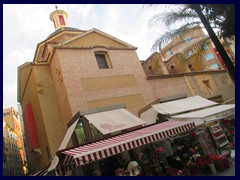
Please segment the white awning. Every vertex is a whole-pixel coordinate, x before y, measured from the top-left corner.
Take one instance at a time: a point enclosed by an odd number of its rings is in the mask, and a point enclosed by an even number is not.
[[[112,110],[96,113],[92,114],[84,115],[89,121],[91,123],[103,134],[107,134],[130,128],[139,126],[147,124],[146,123],[146,122],[137,117],[123,108],[118,109]]]
[[[147,110],[140,115],[140,119],[141,119],[147,123],[147,125],[153,124],[156,123],[156,119],[157,119],[158,112],[152,108],[151,108]]]
[[[151,106],[155,109],[155,110],[161,114],[174,114],[181,113],[192,110],[196,110],[202,108],[204,108],[212,106],[219,104],[218,103],[211,101],[200,96],[191,96],[193,97],[189,97],[172,101],[156,104]]]
[[[58,148],[58,152],[59,151],[66,148],[68,143],[69,143],[69,139],[70,140],[73,133],[77,125],[78,121],[77,119],[68,129],[66,133],[62,142],[61,143],[60,147]],[[58,159],[57,155],[55,155],[47,171],[48,172],[49,172],[54,169],[55,169],[57,165],[59,162],[59,157]]]
[[[200,120],[203,124],[205,121],[209,121],[219,119],[226,118],[230,116],[235,115],[235,104],[231,104],[227,105],[220,105],[208,108],[205,109],[192,112],[179,115],[173,116],[172,115],[171,120],[191,120],[198,121]],[[199,124],[200,122],[198,122],[198,123]]]
[[[50,165],[49,163],[48,165],[39,170],[35,173],[33,174],[28,175],[30,176],[46,176],[48,172],[48,169]]]

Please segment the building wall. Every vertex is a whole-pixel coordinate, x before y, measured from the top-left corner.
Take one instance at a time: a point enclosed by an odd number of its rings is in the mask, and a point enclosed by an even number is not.
[[[58,50],[56,50],[50,65],[50,68],[51,74],[55,88],[56,91],[57,101],[59,105],[59,108],[62,119],[62,124],[66,127],[67,122],[72,118],[74,112],[71,111],[70,104],[68,97],[68,94],[67,94],[65,82],[66,82],[65,77],[64,77],[62,68],[59,61],[59,54]],[[77,94],[75,94],[76,96],[77,98]],[[60,51],[62,51],[61,49]],[[60,55],[61,57],[61,54]]]
[[[3,119],[3,176],[20,176],[24,175],[23,168],[22,160],[18,143],[18,135]]]
[[[25,110],[28,104],[31,103],[32,105],[32,109],[37,130],[39,145],[40,145],[38,150],[36,147],[35,151],[28,152],[32,160],[32,162],[34,165],[34,169],[36,170],[40,168],[44,165],[48,163],[47,153],[44,151],[46,151],[45,148],[46,144],[48,144],[47,136],[46,134],[42,116],[42,112],[38,97],[37,90],[36,82],[34,78],[34,74],[33,71],[32,71],[29,77],[28,81],[24,95],[22,103],[22,108],[23,112],[27,111]],[[25,131],[30,131],[27,129],[25,129]],[[40,154],[42,158],[38,158],[40,157]]]
[[[181,56],[168,60],[172,55],[178,52],[179,53],[183,52],[183,50],[187,49],[190,45],[195,43],[195,42],[200,40],[201,39],[195,37],[199,37],[202,38],[205,36],[202,30],[201,29],[197,29],[190,32],[183,36],[182,39],[175,39],[162,49],[161,53],[162,53],[164,60],[166,60],[166,65],[169,69],[170,64],[175,64],[178,66],[179,62],[175,62],[177,58],[177,61],[181,61],[182,57]],[[189,69],[192,71],[196,71],[210,69],[211,65],[216,64],[220,67],[218,68],[223,68],[216,54],[213,46],[211,42],[209,45],[208,43],[208,49],[206,49],[203,53],[201,57],[197,57],[195,54],[196,54],[196,50],[193,50],[193,54],[193,55],[188,58],[186,62],[188,66],[190,65],[193,67]],[[213,58],[210,60],[206,60],[205,56],[209,54],[213,54]],[[184,39],[187,37],[191,37],[190,41],[185,43]],[[185,70],[182,70],[178,68],[179,73]],[[171,51],[170,55],[167,51]]]
[[[189,37],[187,36],[191,37],[191,38],[196,40],[197,37],[203,37],[204,35],[203,31],[200,29],[195,29],[195,30],[190,32],[186,34],[181,38],[175,39],[168,44],[163,48],[162,48],[161,52],[164,59],[165,59],[170,55],[166,52],[169,50],[171,50],[172,53],[178,51],[178,50],[182,50],[186,47],[188,43],[191,43],[191,41],[187,43],[185,43],[184,38]]]
[[[213,76],[213,79],[218,87],[218,90],[219,94],[223,95],[222,98],[223,98],[223,102],[226,103],[235,103],[235,95],[236,97],[235,90],[235,84],[233,84],[232,80],[226,72],[224,73],[222,73],[216,76]]]
[[[37,88],[38,93],[37,94],[39,102],[39,104],[43,113],[42,114],[43,125],[44,129],[40,130],[42,135],[46,133],[47,138],[48,139],[44,140],[45,148],[49,148],[50,158],[52,158],[53,157],[55,153],[58,149],[61,142],[61,140],[64,136],[67,129],[68,128],[61,123],[58,123],[62,121],[62,118],[60,113],[59,105],[57,101],[57,99],[55,87],[52,78],[49,66],[34,66],[33,72],[34,74],[34,78],[35,82],[41,82],[39,86]],[[46,153],[46,149],[44,150]],[[56,143],[51,143],[54,142]]]
[[[169,73],[170,74],[178,73],[189,72],[190,70],[185,62],[183,62],[182,57],[182,55],[180,54],[178,54],[169,60],[170,61],[165,62],[165,66],[166,66]]]
[[[235,97],[235,93],[233,85],[231,82],[231,81],[225,72],[221,72],[223,73],[214,73],[206,74],[208,73],[192,76],[185,76],[185,78],[190,90],[192,93],[192,95],[199,95],[206,98],[210,98],[209,99],[218,95],[222,95],[222,98],[223,102],[224,102],[231,99]]]
[[[98,45],[112,47],[117,47],[122,48],[127,47],[124,45],[119,43],[119,42],[112,40],[114,39],[107,38],[104,36],[100,36],[99,33],[93,32],[71,43],[71,46],[75,46],[79,47],[83,46],[84,47],[88,47]]]
[[[164,63],[160,54],[161,53],[156,52],[154,53],[142,63],[142,67],[146,75],[158,75],[169,74],[169,73]]]
[[[22,103],[23,111],[24,113],[25,108],[29,102],[31,102],[34,116],[35,122],[37,129],[38,138],[40,146],[40,153],[34,152],[30,152],[33,160],[33,164],[35,164],[35,170],[39,169],[48,163],[55,154],[58,149],[66,131],[67,126],[66,128],[62,123],[58,123],[62,121],[62,120],[58,103],[56,96],[56,93],[49,67],[47,66],[33,66],[33,69],[30,75]],[[41,158],[35,158],[41,155]]]
[[[24,160],[23,164],[24,174],[30,173],[29,172],[28,166],[29,167],[33,165],[31,165],[31,161],[28,157],[26,146],[26,138],[24,134],[25,134],[23,119],[23,114],[22,109],[20,104],[17,104],[18,114],[19,119],[21,127],[21,131],[23,136],[22,136],[24,147],[23,145],[22,149],[24,152],[24,156],[23,160]]]
[[[179,76],[181,77],[174,77],[158,78],[151,80],[149,80],[149,84],[152,89],[152,92],[154,96],[154,100],[165,97],[174,96],[178,94],[185,94],[185,93],[189,96],[191,96],[191,92],[190,92],[186,82],[183,76]]]
[[[20,120],[18,118],[18,114],[16,110],[14,108],[10,107],[11,108],[5,108],[4,111],[4,119],[5,121],[16,134],[17,136],[17,145],[19,149],[18,148],[18,153],[20,153],[21,160],[22,164],[23,165],[26,160],[25,158],[25,154],[23,138],[21,124],[20,125]]]
[[[52,60],[51,68],[54,69],[53,64],[58,65],[53,61],[58,61],[61,71],[66,92],[66,93],[60,88],[56,88],[61,98],[61,107],[66,105],[62,103],[64,99],[63,96],[68,96],[68,101],[71,108],[72,116],[78,111],[97,107],[114,103],[125,103],[127,109],[136,114],[138,109],[145,105],[149,100],[149,96],[147,98],[142,94],[148,94],[151,96],[150,88],[146,84],[145,76],[135,51],[131,50],[108,50],[104,48],[97,48],[93,49],[80,49],[76,50],[66,49],[57,50],[54,55],[60,58]],[[99,69],[95,58],[94,51],[103,51],[107,52],[113,68],[103,69]],[[72,117],[67,117],[66,120],[68,120]],[[154,100],[152,96],[150,100]]]

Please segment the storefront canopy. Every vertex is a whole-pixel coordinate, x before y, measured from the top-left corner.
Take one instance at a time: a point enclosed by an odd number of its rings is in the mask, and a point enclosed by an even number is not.
[[[113,106],[105,107],[101,109],[92,109],[87,111],[83,111],[78,113],[73,117],[73,121],[71,125],[70,125],[60,146],[58,150],[59,151],[66,148],[69,141],[76,127],[79,120],[80,116],[83,116],[98,129],[101,133],[106,134],[118,131],[127,129],[146,125],[146,122],[137,117],[125,109],[124,109],[122,104],[121,104]],[[48,172],[56,168],[56,167],[59,163],[59,158],[55,155],[51,164],[49,168],[48,167]],[[72,166],[75,166],[75,164],[72,164]],[[68,167],[71,169],[73,167]]]
[[[201,124],[207,121],[215,120],[217,119],[226,118],[230,116],[235,115],[235,104],[231,104],[227,105],[220,105],[208,108],[205,109],[192,112],[179,115],[173,116],[172,115],[171,120],[194,120],[196,124],[197,125]]]
[[[108,134],[114,132],[139,126],[147,124],[146,123],[146,122],[137,117],[125,109],[123,108],[119,108],[121,109],[116,109],[107,111],[84,115],[88,121],[94,125],[102,134]]]
[[[59,152],[66,156],[63,160],[64,169],[69,171],[69,167],[74,164],[78,166],[82,165],[108,157],[143,145],[154,142],[163,138],[176,135],[183,132],[193,129],[195,126],[193,122],[169,121],[162,123],[153,125],[137,130],[127,133],[106,139],[96,142],[63,151]]]
[[[174,114],[186,112],[191,110],[195,110],[212,106],[217,105],[218,103],[211,101],[200,96],[191,96],[193,97],[189,97],[172,101],[156,104],[151,106],[155,109],[155,110],[161,114],[167,114],[172,115]]]

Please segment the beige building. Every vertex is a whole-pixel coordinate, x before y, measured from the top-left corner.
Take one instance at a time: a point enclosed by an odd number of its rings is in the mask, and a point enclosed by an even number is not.
[[[16,133],[17,137],[17,145],[20,155],[21,159],[21,163],[22,167],[20,167],[24,170],[24,174],[28,173],[27,172],[27,164],[26,155],[23,138],[22,129],[21,124],[19,119],[17,110],[15,108],[11,107],[6,107],[3,109],[4,115],[4,120],[9,127],[11,129]]]
[[[22,152],[20,147],[19,146],[19,138],[18,133],[17,133],[13,130],[9,124],[8,125],[4,119],[3,122],[3,175],[6,176],[20,176],[24,175],[24,172],[22,160]]]
[[[173,96],[184,93],[190,96],[197,94],[206,97],[212,97],[219,94],[224,102],[235,97],[234,86],[228,78],[225,71],[213,71],[197,73],[187,73],[173,76],[168,73],[167,68],[163,63],[160,63],[162,76],[146,76],[136,52],[137,48],[97,29],[92,29],[87,31],[74,28],[67,27],[67,13],[61,10],[57,10],[50,14],[50,18],[54,23],[56,30],[37,46],[33,62],[29,62],[22,65],[18,68],[18,100],[22,107],[29,153],[35,158],[34,165],[36,170],[49,163],[57,151],[67,130],[67,124],[77,112],[110,105],[124,104],[126,109],[137,116],[140,109],[149,104],[158,98],[163,97]],[[203,81],[209,81],[212,92],[204,85]],[[31,138],[27,133],[31,131]]]
[[[163,48],[159,53],[155,53],[150,56],[147,60],[142,63],[145,73],[149,75],[175,74],[178,73],[202,71],[213,70],[223,69],[222,61],[219,58],[218,54],[212,42],[211,42],[204,46],[204,52],[200,53],[199,49],[191,47],[196,47],[195,45],[201,42],[208,42],[208,37],[203,33],[202,29],[195,29],[190,32],[185,34],[181,39],[175,39]],[[166,73],[161,72],[161,69],[165,69],[165,66],[168,72]]]

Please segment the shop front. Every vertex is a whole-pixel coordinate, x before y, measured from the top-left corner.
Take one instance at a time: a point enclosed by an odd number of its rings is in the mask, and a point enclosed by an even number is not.
[[[133,114],[126,110],[124,104],[119,104],[115,105],[107,106],[104,107],[86,110],[80,111],[76,113],[68,123],[68,129],[57,151],[65,150],[70,140],[73,147],[81,146],[95,142],[98,142],[104,139],[121,134],[128,132],[144,127],[146,124],[146,122],[137,117]],[[47,169],[48,173],[55,171],[56,167],[60,162],[63,158],[59,158],[55,155],[48,170]],[[75,163],[68,163],[69,168],[75,167]]]
[[[219,105],[212,107],[200,110],[187,113],[174,116],[172,116],[170,120],[193,121],[198,128],[201,128],[208,132],[209,135],[214,145],[215,149],[217,149],[219,153],[220,154],[224,154],[228,155],[232,149],[235,149],[235,106],[234,104],[231,104],[227,105]]]
[[[199,96],[193,96],[191,97],[185,97],[171,100],[150,105],[148,109],[144,108],[145,112],[141,112],[140,117],[148,122],[148,124],[155,123],[159,121],[171,121],[194,122],[196,127],[192,132],[178,135],[173,138],[174,143],[173,144],[174,156],[168,157],[168,164],[171,167],[169,171],[176,175],[173,169],[182,169],[179,167],[174,167],[174,164],[181,164],[186,167],[190,172],[190,174],[196,174],[200,172],[207,174],[216,174],[217,171],[221,171],[224,169],[229,168],[229,162],[226,157],[234,156],[235,148],[235,104],[222,105]],[[172,160],[176,160],[175,156],[184,163],[171,163]]]
[[[61,145],[56,157],[57,161],[48,170],[55,169],[57,175],[62,176],[72,175],[83,176],[137,176],[160,175],[171,176],[196,174],[200,172],[207,174],[214,173],[230,166],[225,156],[229,154],[229,150],[235,149],[235,132],[234,128],[235,116],[235,105],[220,105],[199,96],[195,96],[158,104],[152,105],[150,111],[148,110],[142,114],[144,118],[140,119],[130,113],[121,106],[115,107],[109,110],[104,109],[95,111],[81,112],[81,116],[77,118],[69,124],[69,131],[65,137],[63,142],[64,146]],[[66,145],[72,134],[76,136],[74,147],[65,150]],[[153,119],[150,121],[146,121],[147,116]],[[88,140],[81,144],[83,138]],[[96,128],[91,129],[92,125]]]
[[[168,121],[162,123],[156,124],[126,133],[105,139],[92,143],[90,143],[73,148],[62,150],[57,153],[60,160],[57,167],[57,171],[58,175],[65,175],[67,174],[87,176],[95,174],[110,175],[127,175],[131,176],[144,175],[164,175],[167,166],[168,166],[171,160],[166,157],[171,157],[174,153],[172,138],[185,132],[192,131],[195,127],[194,122]],[[172,164],[176,164],[173,161]]]
[[[190,97],[182,97],[179,99],[175,99],[164,102],[153,104],[148,109],[143,112],[139,116],[149,124],[154,123],[161,121],[170,121],[174,120],[183,121],[193,121],[198,129],[200,129],[202,138],[200,138],[202,145],[208,153],[212,153],[216,151],[220,154],[229,154],[231,150],[235,149],[235,104],[230,104],[220,105],[217,103],[199,96],[194,96]],[[209,136],[209,138],[205,137]]]

